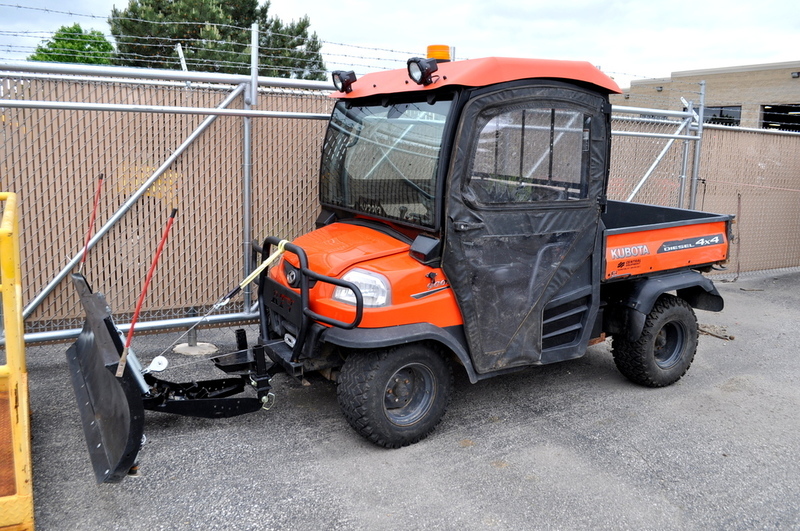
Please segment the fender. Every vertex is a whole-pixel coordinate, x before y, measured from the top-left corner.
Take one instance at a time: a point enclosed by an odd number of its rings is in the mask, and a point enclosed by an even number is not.
[[[725,305],[723,299],[714,286],[712,281],[696,271],[685,270],[619,283],[610,283],[605,286],[603,299],[618,311],[604,311],[604,329],[611,333],[626,333],[628,341],[636,341],[641,335],[647,315],[651,312],[657,300],[662,294],[675,291],[679,297],[685,300],[694,308],[710,311],[721,311]]]
[[[427,340],[434,341],[443,345],[456,355],[466,370],[471,383],[475,383],[484,377],[476,372],[472,364],[462,326],[442,328],[429,323],[417,323],[384,328],[357,328],[349,330],[338,328],[328,328],[324,333],[321,340],[347,349],[373,349],[384,348]]]

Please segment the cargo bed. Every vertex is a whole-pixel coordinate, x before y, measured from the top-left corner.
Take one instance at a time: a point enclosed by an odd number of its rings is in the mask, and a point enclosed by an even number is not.
[[[660,271],[688,268],[701,268],[727,260],[730,237],[730,225],[734,216],[619,201],[609,201],[602,219],[604,226],[604,279],[609,280],[649,274]]]

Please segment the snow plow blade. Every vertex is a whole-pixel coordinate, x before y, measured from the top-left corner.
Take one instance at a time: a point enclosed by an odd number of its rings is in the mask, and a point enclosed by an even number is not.
[[[77,340],[66,352],[72,382],[91,460],[98,483],[121,481],[135,464],[142,442],[145,410],[203,418],[226,418],[268,409],[273,400],[270,381],[276,369],[267,359],[263,346],[247,347],[245,334],[241,331],[240,350],[210,358],[215,366],[233,377],[178,383],[159,379],[143,367],[132,349],[128,349],[127,360],[121,378],[116,374],[124,348],[123,336],[114,323],[109,306],[101,293],[93,293],[86,279],[80,274],[73,274],[72,278],[86,315],[85,324]],[[257,396],[240,396],[248,388],[253,388]]]
[[[102,294],[94,294],[83,276],[75,273],[71,278],[77,289],[86,314],[86,321],[79,337],[66,354],[73,386],[90,457],[98,483],[120,482],[134,465],[141,446],[144,423],[144,409],[142,401],[142,388],[136,377],[137,363],[127,363],[122,378],[116,378],[115,374],[123,346],[121,338],[112,320],[108,306]]]

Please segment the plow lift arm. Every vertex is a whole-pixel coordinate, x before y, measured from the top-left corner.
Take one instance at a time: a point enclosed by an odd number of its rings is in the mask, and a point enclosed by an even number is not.
[[[243,334],[237,334],[239,350],[211,358],[217,367],[233,377],[222,379],[176,383],[159,379],[141,365],[132,350],[127,353],[127,362],[120,378],[115,376],[124,350],[123,336],[114,323],[104,294],[93,292],[84,276],[79,273],[71,275],[86,315],[85,324],[77,340],[66,352],[68,365],[92,465],[98,483],[121,481],[135,464],[142,442],[144,427],[144,410],[207,418],[226,418],[256,411],[269,404],[273,365],[266,357],[262,346],[248,348]],[[255,388],[256,396],[237,397],[248,385]]]

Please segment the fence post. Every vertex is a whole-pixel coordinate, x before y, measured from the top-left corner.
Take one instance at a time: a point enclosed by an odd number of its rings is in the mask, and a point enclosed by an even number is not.
[[[252,222],[253,218],[252,207],[252,119],[248,117],[243,117],[243,194],[242,198],[243,204],[242,213],[243,237],[242,241],[243,259],[243,279],[253,271],[252,256]],[[244,107],[247,111],[257,104],[258,82],[258,26],[255,22],[251,28],[251,71],[250,90],[244,94]],[[243,303],[242,312],[249,312],[252,299],[252,292],[249,284],[242,289]]]
[[[701,148],[703,132],[705,97],[705,89],[706,83],[704,80],[700,82],[700,99],[698,112],[699,118],[696,132],[697,140],[695,146],[695,152],[694,156],[689,209],[696,209],[696,202],[697,188],[699,180],[699,175]]]
[[[688,170],[689,150],[689,145],[690,141],[688,139],[684,139],[683,144],[682,161],[681,174],[679,180],[680,181],[679,185],[678,202],[677,204],[678,208],[684,208],[686,189],[686,183]],[[694,112],[693,101],[686,102],[682,98],[682,102],[684,102],[688,112]]]

